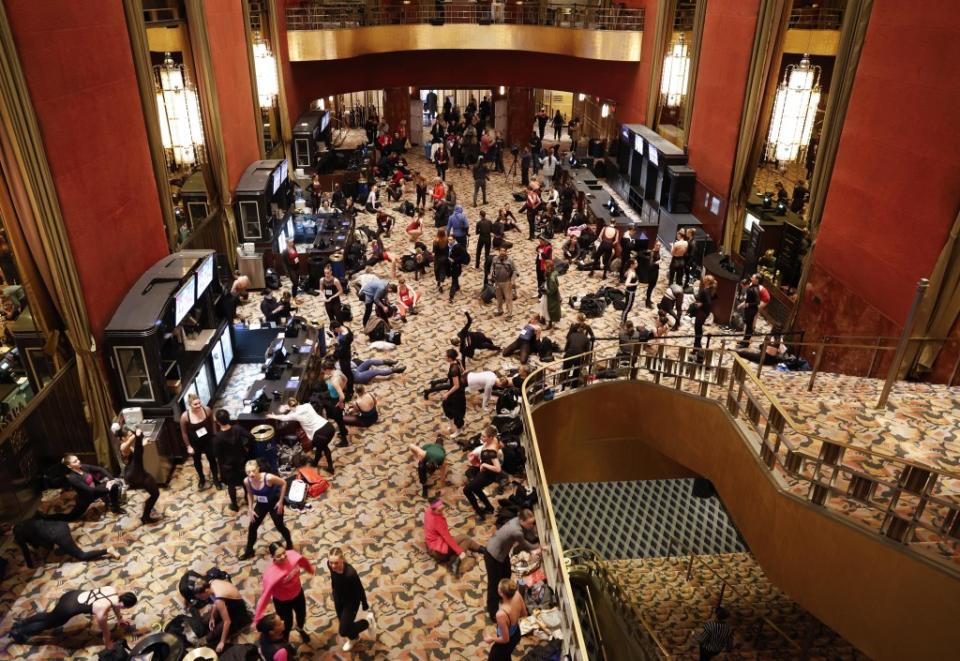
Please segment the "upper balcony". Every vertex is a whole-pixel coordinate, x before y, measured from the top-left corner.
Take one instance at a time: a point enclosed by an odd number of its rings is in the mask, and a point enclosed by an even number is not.
[[[543,4],[516,2],[492,5],[473,2],[413,2],[375,9],[358,3],[340,4],[308,2],[286,7],[286,26],[290,60],[294,62],[344,59],[365,55],[405,51],[450,50],[495,50],[524,51],[623,62],[640,62],[645,10],[641,8],[600,8],[586,5],[551,3]]]

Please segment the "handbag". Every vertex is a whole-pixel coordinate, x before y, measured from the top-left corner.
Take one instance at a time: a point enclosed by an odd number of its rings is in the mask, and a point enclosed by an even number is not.
[[[302,481],[306,487],[306,493],[311,497],[318,497],[328,490],[330,486],[329,482],[319,474],[315,468],[307,466],[299,468],[297,475],[298,479],[293,482]]]

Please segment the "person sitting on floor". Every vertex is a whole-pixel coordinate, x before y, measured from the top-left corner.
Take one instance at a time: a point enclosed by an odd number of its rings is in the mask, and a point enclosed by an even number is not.
[[[428,554],[439,563],[450,563],[450,570],[456,576],[460,575],[461,564],[467,551],[482,555],[485,548],[471,538],[464,536],[456,541],[451,534],[444,513],[445,505],[441,497],[435,497],[426,508],[423,516],[424,535]]]
[[[447,466],[445,461],[446,453],[442,443],[442,437],[438,436],[437,441],[420,446],[413,444],[408,446],[414,458],[417,462],[417,473],[422,489],[422,495],[426,499],[428,491],[427,483],[429,474],[439,471],[439,487],[441,491],[446,481],[446,470]]]

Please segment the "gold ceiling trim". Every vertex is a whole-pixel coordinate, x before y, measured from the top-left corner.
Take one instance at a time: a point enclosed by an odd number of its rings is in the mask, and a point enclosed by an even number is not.
[[[609,31],[514,25],[501,25],[452,24],[443,26],[423,25],[378,26],[350,29],[291,31],[287,33],[290,62],[338,60],[366,55],[405,51],[448,50],[487,50],[524,51],[577,57],[586,59],[639,62],[643,33],[639,31]]]

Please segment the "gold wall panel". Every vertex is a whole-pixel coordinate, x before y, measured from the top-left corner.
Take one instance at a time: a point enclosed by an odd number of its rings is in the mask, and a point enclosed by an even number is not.
[[[405,51],[432,50],[491,50],[524,51],[570,56],[588,59],[639,62],[643,32],[583,30],[565,28],[513,25],[450,24],[441,26],[425,25],[398,25],[329,30],[292,31],[287,32],[290,61],[295,62],[345,59],[366,55]]]
[[[820,56],[837,56],[840,36],[840,30],[817,30],[789,29],[786,33],[784,48],[784,53],[805,54]]]

